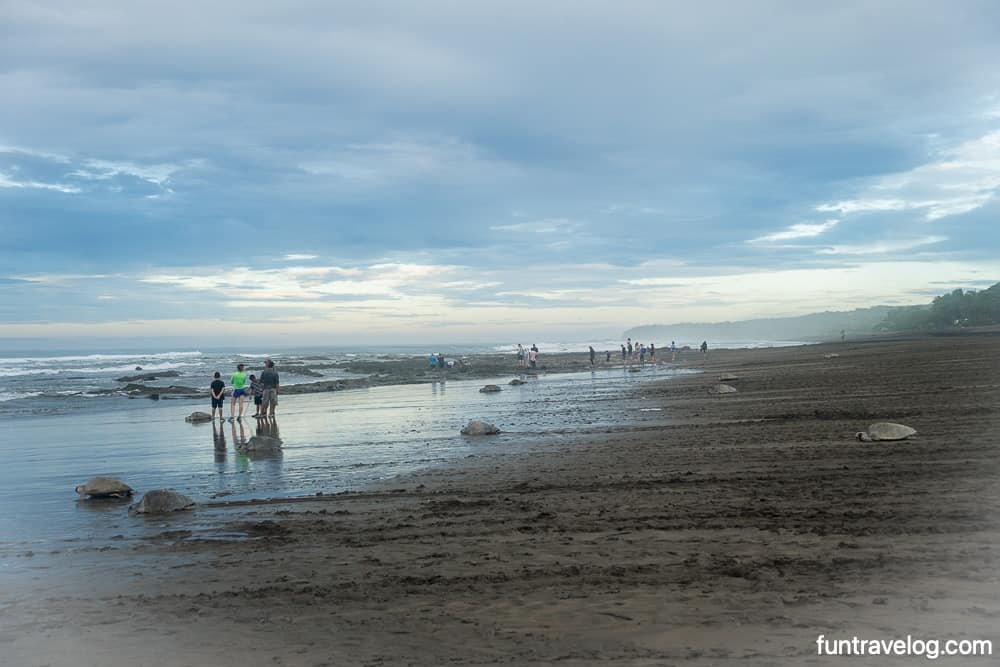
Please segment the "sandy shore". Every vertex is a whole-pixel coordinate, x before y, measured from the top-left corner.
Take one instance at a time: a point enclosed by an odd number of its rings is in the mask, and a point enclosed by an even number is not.
[[[998,554],[1000,547],[1000,335],[982,335],[711,353],[701,364],[707,373],[637,390],[675,420],[668,428],[628,427],[629,399],[620,405],[626,425],[550,437],[518,455],[485,446],[462,464],[402,479],[373,492],[219,510],[225,530],[219,540],[194,539],[165,525],[162,536],[72,574],[52,573],[59,586],[5,600],[0,607],[0,652],[11,665],[170,665],[589,664],[608,662],[633,665],[810,664],[921,664],[925,659],[817,657],[816,637],[992,639],[1000,656]],[[920,431],[914,439],[895,443],[858,443],[853,433],[879,419],[907,423]],[[713,397],[705,391],[721,371],[736,373],[737,394]],[[940,659],[940,664],[993,664],[990,659]]]

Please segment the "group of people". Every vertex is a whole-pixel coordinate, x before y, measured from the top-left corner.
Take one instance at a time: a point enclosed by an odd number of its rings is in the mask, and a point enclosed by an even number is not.
[[[254,374],[247,375],[244,364],[239,363],[235,373],[230,377],[231,399],[229,421],[241,420],[243,416],[245,399],[252,397],[255,405],[255,412],[252,417],[260,419],[273,418],[278,401],[279,377],[273,361],[269,359],[264,362],[264,368],[259,378]],[[213,422],[217,411],[220,421],[224,419],[224,404],[227,386],[219,371],[215,371],[210,387]]]
[[[528,367],[535,368],[537,367],[537,363],[539,351],[535,343],[529,348],[525,348],[520,342],[517,347],[517,353],[518,367],[523,368]]]
[[[655,343],[651,343],[647,346],[645,343],[633,342],[628,338],[625,344],[621,344],[621,353],[623,362],[630,366],[637,362],[641,365],[645,365],[647,356],[648,355],[650,363],[656,364],[656,348]],[[676,360],[676,344],[671,342],[672,360]]]
[[[442,353],[430,353],[428,356],[429,369],[440,369],[444,370],[457,368],[461,370],[465,368],[466,364],[464,358],[454,359],[446,359]]]

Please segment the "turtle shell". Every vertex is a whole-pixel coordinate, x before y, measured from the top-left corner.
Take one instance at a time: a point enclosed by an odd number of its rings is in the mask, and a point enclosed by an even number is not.
[[[911,427],[901,424],[885,422],[871,424],[867,432],[872,441],[887,440],[901,440],[917,433],[917,431]]]
[[[158,489],[147,492],[138,503],[129,508],[129,514],[160,514],[190,509],[195,506],[194,500],[184,495],[169,489]]]
[[[75,489],[77,493],[83,496],[91,498],[123,498],[133,495],[133,489],[123,482],[117,479],[109,477],[96,477],[91,479],[84,484],[77,486]]]

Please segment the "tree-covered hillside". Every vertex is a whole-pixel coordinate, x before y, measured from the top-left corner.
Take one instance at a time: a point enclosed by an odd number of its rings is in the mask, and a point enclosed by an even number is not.
[[[919,330],[932,330],[949,328],[1000,324],[1000,282],[986,289],[977,291],[957,289],[949,293],[936,297],[930,305],[900,308],[889,312],[878,328],[890,331]]]

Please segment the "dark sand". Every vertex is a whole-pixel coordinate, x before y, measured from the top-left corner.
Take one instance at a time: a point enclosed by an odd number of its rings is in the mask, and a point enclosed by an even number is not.
[[[1000,639],[999,573],[1000,335],[983,335],[710,353],[704,374],[639,389],[647,398],[655,393],[676,424],[666,428],[624,427],[550,438],[520,456],[487,447],[464,464],[395,481],[383,491],[220,511],[236,539],[202,540],[171,533],[126,551],[108,551],[107,560],[34,594],[3,600],[0,613],[0,663],[14,665],[101,666],[180,665],[579,664],[684,665],[936,664],[919,657],[905,659],[816,657],[816,637],[890,639],[898,637]],[[876,420],[903,421],[920,434],[905,442],[861,443],[853,433]],[[711,397],[706,390],[720,372],[737,373],[737,394]],[[993,664],[995,658],[941,658],[937,664]]]

